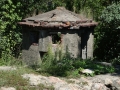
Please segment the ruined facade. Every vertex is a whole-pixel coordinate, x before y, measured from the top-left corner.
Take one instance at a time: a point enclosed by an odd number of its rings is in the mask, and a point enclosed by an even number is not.
[[[55,49],[56,51],[58,45],[61,45],[62,47],[62,51],[66,53],[66,49],[69,52],[71,57],[76,58],[80,57],[84,59],[93,57],[93,42],[94,37],[93,32],[94,34],[94,28],[97,24],[97,23],[90,19],[84,18],[84,17],[67,10],[66,9],[62,7],[59,7],[54,10],[28,18],[25,19],[18,23],[18,24],[22,25],[23,29],[22,31],[23,33],[23,43],[22,56],[24,61],[28,64],[40,63],[41,61],[41,57],[47,52],[49,47],[51,46],[52,47],[52,51],[55,52]]]

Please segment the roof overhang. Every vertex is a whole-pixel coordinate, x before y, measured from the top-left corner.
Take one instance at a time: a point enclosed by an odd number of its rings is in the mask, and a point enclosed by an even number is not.
[[[61,28],[74,29],[80,29],[82,27],[88,27],[97,26],[98,24],[98,23],[90,19],[85,18],[79,15],[74,13],[74,12],[69,11],[64,8],[57,8],[57,9],[41,14],[39,14],[39,15],[24,19],[20,22],[17,23],[20,25],[33,27],[46,28],[56,28],[63,29]]]

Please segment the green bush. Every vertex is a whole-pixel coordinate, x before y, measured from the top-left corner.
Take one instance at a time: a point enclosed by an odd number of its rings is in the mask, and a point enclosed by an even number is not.
[[[65,76],[66,78],[66,76],[70,77],[68,76],[74,77],[82,75],[81,70],[86,69],[92,69],[94,72],[94,74],[98,74],[111,73],[115,71],[114,67],[110,66],[104,66],[89,59],[84,60],[82,59],[75,59],[71,58],[68,52],[63,55],[61,53],[57,54],[53,54],[51,50],[52,49],[49,49],[47,54],[45,54],[42,60],[43,60],[42,64],[40,66],[39,72],[45,73],[49,73],[50,75],[59,76]],[[55,57],[60,56],[58,59]],[[58,55],[60,54],[63,56]],[[94,75],[89,75],[92,76]]]
[[[66,54],[63,56],[61,55],[61,51],[57,52],[56,53],[55,55],[52,53],[51,48],[49,48],[48,53],[44,55],[43,59],[41,60],[43,61],[41,65],[41,70],[49,73],[53,75],[64,76],[66,76],[66,71],[72,70],[73,69],[72,62],[73,60],[69,57],[68,56],[70,55]],[[57,58],[58,56],[58,60]]]
[[[116,63],[120,64],[119,62],[120,50],[120,24],[119,25],[120,21],[120,3],[113,3],[113,4],[109,6],[104,10],[103,10],[102,14],[100,18],[99,27],[96,29],[95,34],[95,48],[94,55],[96,56],[97,60],[100,60],[109,62],[113,61],[111,62],[118,62]]]

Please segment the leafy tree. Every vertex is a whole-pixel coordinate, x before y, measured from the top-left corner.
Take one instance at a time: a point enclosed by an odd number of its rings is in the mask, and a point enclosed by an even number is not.
[[[120,34],[120,3],[113,3],[113,4],[109,6],[103,11],[101,16],[100,19],[100,26],[96,31],[95,36],[96,34],[95,46],[96,44],[95,52],[95,56],[100,59],[108,61],[112,60],[110,59],[118,58],[120,54],[120,36],[119,38]]]
[[[107,40],[110,37],[105,36],[107,35],[109,36],[110,31],[108,29],[109,26],[111,30],[111,34],[113,34],[113,32],[114,31],[117,33],[118,33],[119,25],[118,23],[119,19],[119,12],[116,10],[119,10],[119,4],[118,7],[115,7],[116,5],[118,3],[118,0],[71,0],[73,1],[67,0],[0,0],[0,7],[1,5],[0,12],[0,50],[0,56],[5,59],[8,59],[8,57],[13,56],[15,56],[16,50],[16,46],[18,49],[18,46],[21,42],[21,29],[17,24],[17,22],[26,17],[32,16],[34,14],[39,14],[39,13],[48,11],[54,9],[58,6],[64,6],[68,9],[77,13],[85,13],[88,17],[90,16],[95,19],[98,20],[99,16],[101,15],[101,11],[106,7],[114,2],[116,3],[116,4],[115,4],[107,9],[106,10],[108,11],[104,11],[101,17],[101,21],[102,21],[100,25],[101,25],[99,30],[96,30],[96,37],[97,35],[96,41],[97,39],[96,46],[96,50],[98,50],[98,47],[102,47],[101,41],[103,38]],[[111,13],[114,11],[115,15]],[[107,55],[109,53],[105,53],[105,51],[103,52]],[[105,29],[107,31],[102,31]],[[112,30],[114,29],[118,29],[117,30]],[[115,38],[115,35],[112,37]],[[110,27],[111,26],[112,24],[112,27]],[[107,25],[107,30],[106,28]],[[112,39],[111,42],[112,44]],[[116,14],[116,18],[115,16]],[[110,45],[112,45],[111,43]],[[110,52],[112,52],[111,50]],[[115,9],[116,8],[118,9]],[[108,21],[110,22],[107,22]],[[103,23],[105,24],[102,24]],[[97,53],[96,54],[97,56]],[[114,58],[114,55],[113,56]]]
[[[4,57],[4,59],[9,57],[13,54],[11,53],[15,50],[14,46],[15,48],[15,45],[21,41],[19,32],[19,28],[17,27],[17,23],[15,23],[19,20],[21,20],[21,17],[17,14],[20,13],[20,9],[19,11],[18,6],[21,6],[21,4],[22,3],[18,2],[14,5],[12,1],[10,0],[2,0],[0,3],[1,8],[0,9],[0,17],[1,15],[0,22],[0,34],[1,38],[0,42],[1,52],[2,57]]]
[[[1,56],[3,60],[7,60],[12,58],[10,57],[15,57],[18,52],[15,50],[19,49],[20,46],[19,45],[21,42],[21,29],[17,24],[17,22],[26,17],[28,17],[32,15],[35,10],[35,14],[37,14],[40,12],[37,10],[45,11],[49,10],[48,9],[49,4],[48,6],[49,1],[44,2],[44,0],[0,0],[0,7],[1,5],[0,12],[0,18],[1,16],[0,21],[0,58]]]

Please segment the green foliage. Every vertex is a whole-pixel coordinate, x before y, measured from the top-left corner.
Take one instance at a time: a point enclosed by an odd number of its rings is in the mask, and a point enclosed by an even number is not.
[[[40,13],[41,13],[54,9],[59,6],[63,6],[67,8],[69,10],[73,11],[77,13],[81,13],[89,17],[101,22],[100,23],[98,29],[96,29],[95,34],[96,39],[95,41],[96,45],[95,52],[95,56],[100,59],[104,59],[107,61],[113,59],[116,61],[117,60],[113,58],[117,58],[119,55],[119,43],[117,42],[120,42],[119,36],[120,32],[119,33],[120,25],[119,27],[120,19],[120,14],[119,16],[120,7],[119,0],[75,0],[70,1],[70,0],[26,0],[0,0],[0,7],[1,5],[0,12],[0,54],[0,58],[2,58],[3,62],[8,62],[14,57],[18,57],[20,52],[21,40],[21,29],[17,24],[17,22],[24,18],[31,16],[34,14],[36,15]],[[103,12],[101,11],[106,7],[107,7]],[[100,15],[101,15],[101,19],[99,20]],[[65,60],[66,62],[68,61],[66,60]],[[101,14],[102,12],[102,16]]]
[[[47,53],[48,54],[45,54],[42,60],[42,65],[41,66],[43,70],[48,70],[50,66],[51,67],[53,65],[54,61],[52,60],[54,60],[54,56],[51,50],[51,49],[50,47]]]
[[[113,3],[113,4],[107,7],[102,13],[102,14],[100,18],[101,22],[99,23],[99,27],[96,29],[95,34],[95,55],[97,58],[97,59],[101,60],[110,61],[114,59],[114,60],[118,60],[114,58],[118,58],[120,54],[120,47],[119,49],[120,45],[120,36],[119,38],[120,32],[120,24],[119,26],[120,20],[120,3],[116,4],[117,3]]]
[[[100,17],[102,21],[107,27],[107,28],[112,29],[120,29],[120,24],[119,26],[120,20],[120,11],[119,13],[120,9],[120,4],[117,4],[113,3],[113,4],[107,7],[102,13],[101,17]]]
[[[42,60],[43,61],[41,67],[40,67],[42,71],[49,73],[53,75],[64,76],[66,75],[66,71],[72,70],[73,68],[71,64],[72,64],[72,60],[71,60],[69,56],[68,58],[68,54],[67,54],[63,56],[61,53],[61,51],[58,52],[57,50],[55,54],[52,53],[51,49],[50,47],[46,55],[45,54]]]
[[[17,66],[21,66],[25,64],[22,62],[22,60],[11,57],[10,59],[10,56],[8,60],[4,59],[0,59],[0,66],[4,65],[7,66],[12,66],[16,65]]]
[[[95,75],[98,74],[111,73],[115,71],[114,67],[110,66],[105,66],[95,62],[89,59],[85,60],[81,60],[79,59],[75,61],[74,60],[73,67],[74,67],[79,70],[81,71],[81,70],[85,69],[89,69],[93,70]]]
[[[117,55],[119,56],[113,59],[111,59],[111,62],[115,65],[116,65],[120,64],[120,54]]]
[[[91,76],[98,74],[111,73],[112,73],[116,70],[111,66],[104,66],[100,64],[96,63],[93,61],[89,59],[90,60],[75,59],[71,58],[69,53],[68,52],[64,54],[62,54],[58,52],[55,52],[59,54],[57,55],[58,54],[53,54],[51,51],[51,49],[49,49],[47,54],[45,55],[44,56],[42,60],[43,60],[42,64],[40,66],[40,70],[39,68],[38,72],[43,73],[49,73],[50,75],[70,77],[77,77],[84,74],[81,73],[81,70],[86,69],[91,69],[95,72],[92,74],[86,74],[88,77],[88,75]]]
[[[38,74],[36,72],[29,68],[25,67],[17,67],[17,70],[2,71],[0,69],[0,87],[5,87],[3,86],[9,87],[13,87],[17,89],[15,90],[45,90],[43,89],[50,90],[54,90],[54,87],[52,86],[45,86],[42,84],[36,85],[38,86],[32,86],[31,88],[31,86],[28,81],[28,80],[23,78],[22,75],[27,73],[31,73]]]
[[[50,2],[46,1],[46,2],[43,0],[27,0],[29,1],[23,0],[1,0],[0,3],[1,8],[0,9],[0,18],[1,16],[0,21],[0,58],[2,58],[3,62],[4,64],[4,62],[8,62],[14,57],[18,57],[21,49],[21,29],[17,24],[17,22],[21,20],[21,19],[32,15],[35,10],[35,14],[37,14],[41,11],[46,11],[52,9],[56,6],[59,5],[60,2],[54,2],[54,7],[48,4]],[[49,7],[50,6],[52,7]]]
[[[19,8],[18,10],[18,6],[20,6],[20,4],[18,1],[15,5],[12,1],[13,0],[5,0],[2,2],[0,2],[0,7],[1,5],[0,12],[1,17],[0,20],[0,38],[1,36],[0,44],[1,50],[0,54],[3,60],[10,60],[12,56],[16,56],[14,54],[15,49],[15,45],[21,42],[20,34],[19,29],[17,26],[17,21],[21,20],[21,17],[17,14],[20,13]]]

